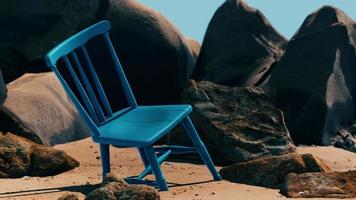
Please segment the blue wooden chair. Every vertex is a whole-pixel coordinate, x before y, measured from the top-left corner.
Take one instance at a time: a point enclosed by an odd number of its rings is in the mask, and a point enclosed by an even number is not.
[[[101,155],[103,176],[110,171],[110,166],[109,145],[113,145],[119,147],[137,147],[145,168],[141,174],[135,177],[127,178],[128,183],[141,183],[150,184],[143,179],[149,174],[154,173],[156,181],[150,183],[154,184],[164,191],[168,190],[168,186],[160,168],[160,164],[171,154],[177,154],[197,152],[200,156],[210,171],[215,180],[221,180],[207,151],[191,121],[188,115],[193,110],[190,105],[139,106],[138,106],[131,89],[109,37],[109,32],[111,25],[109,21],[102,21],[83,30],[64,41],[49,52],[45,58],[46,63],[54,72],[60,81],[65,90],[88,125],[94,142],[99,143]],[[116,112],[112,111],[102,85],[95,70],[91,59],[85,46],[88,41],[96,36],[103,37],[110,53],[119,79],[129,106]],[[195,147],[171,146],[166,145],[160,146],[153,146],[153,144],[179,124],[183,126]],[[67,68],[77,90],[77,94],[71,89],[61,74],[57,67],[57,63],[61,58]],[[78,55],[79,51],[82,56],[87,68],[83,68]]]

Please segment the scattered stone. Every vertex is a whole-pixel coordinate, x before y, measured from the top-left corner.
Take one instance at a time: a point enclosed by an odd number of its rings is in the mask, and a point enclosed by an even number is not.
[[[355,109],[356,87],[356,29],[355,22],[342,11],[336,8],[329,6],[325,6],[308,16],[298,31],[289,42],[287,47],[283,56],[273,70],[269,80],[264,87],[265,87],[274,104],[284,112],[287,126],[289,129],[293,140],[296,144],[317,145],[330,145],[337,131],[341,127],[347,127],[355,120],[354,113]]]
[[[356,198],[356,170],[352,170],[354,171],[342,172],[318,173],[291,174],[287,175],[285,187],[281,189],[281,193],[285,194],[287,197],[296,198]]]
[[[243,0],[229,0],[224,2],[222,6],[216,11],[208,26],[202,46],[201,51],[193,77],[196,81],[205,80],[224,85],[233,86],[251,86],[258,85],[270,71],[274,64],[281,56],[287,43],[286,39],[276,31],[267,19],[260,11],[249,6]]]
[[[192,119],[195,125],[206,146],[213,156],[215,161],[221,162],[227,164],[250,160],[255,158],[276,155],[280,155],[295,152],[295,147],[285,126],[282,112],[271,105],[262,90],[258,88],[244,88],[223,86],[204,81],[197,83],[191,80],[183,94],[183,102],[193,105]],[[168,137],[168,142],[172,144],[180,144],[187,145],[189,139],[183,131],[176,130]]]
[[[59,198],[56,200],[79,200],[79,199],[78,195],[73,193],[68,193],[70,194],[65,194],[63,195]]]
[[[86,200],[140,200],[159,200],[160,198],[159,193],[154,188],[144,185],[128,185],[124,180],[120,179],[115,175],[110,173],[106,175],[106,177],[102,186],[87,195]]]
[[[79,166],[79,162],[77,161],[73,158],[68,155],[63,151],[62,151],[38,145],[37,146],[33,146],[33,151],[31,155],[32,171],[32,176],[49,176],[59,174],[63,172],[68,171],[74,168]]]
[[[325,162],[318,158],[310,154],[306,154],[302,155],[295,153],[291,153],[293,154],[289,154],[278,156],[274,156],[263,158],[258,158],[250,161],[242,162],[237,163],[230,166],[224,167],[220,170],[220,173],[223,178],[232,182],[247,184],[272,188],[278,188],[284,182],[287,175],[291,173],[319,172],[329,172],[330,168]]]
[[[120,177],[117,175],[113,173],[107,173],[104,178],[103,183],[104,185],[108,183],[115,182],[120,183],[124,186],[129,186],[124,180],[122,177]]]
[[[79,166],[79,162],[62,151],[47,147],[37,144],[32,141],[10,133],[0,133],[0,178],[16,178],[26,176],[52,176],[72,169]]]
[[[336,134],[334,138],[332,139],[331,144],[336,147],[345,149],[356,153],[356,123],[355,123],[350,126],[346,128],[339,129]]]
[[[116,197],[117,196],[119,200],[129,199],[136,200],[160,200],[160,196],[157,190],[152,187],[145,185],[131,185],[131,186],[124,188],[116,193]]]

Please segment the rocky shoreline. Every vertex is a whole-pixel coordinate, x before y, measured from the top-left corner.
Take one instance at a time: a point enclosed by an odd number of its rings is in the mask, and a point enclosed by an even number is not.
[[[5,4],[0,2],[1,27],[5,27],[4,34],[0,34],[0,196],[11,197],[21,191],[32,189],[19,182],[32,184],[36,182],[46,186],[44,177],[48,176],[53,182],[53,187],[63,187],[61,191],[71,191],[70,187],[87,187],[76,184],[76,170],[81,173],[81,184],[88,178],[88,190],[109,191],[111,199],[133,194],[133,199],[142,199],[138,194],[148,195],[144,199],[192,198],[219,199],[219,195],[232,197],[242,184],[253,185],[251,189],[261,199],[263,193],[258,186],[269,188],[268,193],[281,200],[286,197],[275,194],[277,190],[288,197],[299,198],[356,198],[355,164],[356,160],[356,107],[356,22],[339,9],[331,6],[325,6],[308,15],[299,29],[289,41],[282,36],[259,10],[251,7],[241,0],[226,0],[216,11],[210,22],[202,44],[185,36],[161,14],[133,0],[121,0],[57,1],[41,0],[35,3],[15,0]],[[111,38],[139,103],[144,105],[188,103],[193,106],[192,118],[213,159],[221,168],[220,172],[226,181],[199,186],[192,185],[192,194],[187,194],[187,187],[181,184],[168,193],[157,193],[155,189],[128,186],[119,179],[98,189],[99,180],[100,156],[92,152],[90,158],[80,149],[79,154],[69,145],[77,145],[89,151],[96,149],[89,140],[88,129],[56,78],[45,66],[43,58],[48,51],[61,41],[85,27],[105,18],[112,22]],[[97,41],[93,40],[87,45],[91,55],[98,59],[93,61],[107,93],[111,107],[117,111],[126,105],[116,77]],[[164,165],[172,177],[177,176],[174,167],[205,178],[201,165],[174,163]],[[114,168],[132,173],[139,168],[138,158],[134,150],[121,150],[129,154],[125,157],[134,161],[132,165],[117,161]],[[181,129],[177,128],[158,143],[190,145]],[[321,157],[308,152],[300,153],[301,145],[316,145],[311,152],[322,150]],[[339,155],[347,155],[346,168],[335,167]],[[61,181],[69,176],[73,182],[72,186],[59,186]],[[209,191],[210,185],[232,195]],[[60,67],[61,74],[68,80],[68,72]],[[85,170],[91,170],[95,175],[86,174]],[[89,192],[77,191],[90,197]],[[114,156],[122,155],[118,149]],[[344,148],[348,152],[332,147]]]

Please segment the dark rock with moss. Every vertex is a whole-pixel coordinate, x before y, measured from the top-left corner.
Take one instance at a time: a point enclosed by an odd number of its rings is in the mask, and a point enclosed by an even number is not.
[[[342,10],[328,6],[324,6],[307,17],[298,31],[289,42],[284,54],[272,72],[270,78],[265,87],[274,104],[284,112],[287,125],[290,131],[293,141],[298,144],[303,144],[330,145],[338,129],[349,126],[355,119],[356,78],[356,25],[354,21],[345,14]]]
[[[278,156],[273,156],[264,158],[260,158],[245,162],[241,162],[225,167],[220,170],[220,173],[223,178],[232,182],[247,184],[272,188],[279,188],[284,182],[287,175],[291,173],[319,172],[329,172],[330,168],[324,161],[310,154],[306,154],[302,155],[295,153]]]
[[[273,67],[275,62],[279,60],[284,51],[287,41],[283,36],[278,33],[266,18],[260,11],[249,6],[243,0],[226,0],[223,4],[215,13],[207,29],[202,45],[201,51],[193,77],[193,79],[200,80],[205,80],[224,85],[235,86],[250,86],[259,85],[270,72]]]
[[[356,170],[351,170],[353,171],[341,172],[317,173],[289,174],[286,179],[286,182],[284,186],[281,190],[281,193],[291,198],[356,198]]]
[[[274,155],[280,155],[294,152],[295,148],[284,122],[283,115],[281,111],[273,107],[261,89],[255,88],[229,87],[215,84],[205,81],[200,82],[190,81],[187,85],[186,89],[183,94],[183,102],[193,105],[192,119],[201,137],[204,142],[216,161],[227,163],[232,163],[250,160],[255,158]],[[189,139],[183,131],[177,130],[169,136],[169,143],[182,144],[187,144]]]
[[[0,133],[0,178],[18,178],[24,176],[50,176],[58,174],[72,169],[79,166],[79,162],[73,158],[62,151],[47,147],[37,144],[32,141],[22,137],[15,135],[11,133]]]

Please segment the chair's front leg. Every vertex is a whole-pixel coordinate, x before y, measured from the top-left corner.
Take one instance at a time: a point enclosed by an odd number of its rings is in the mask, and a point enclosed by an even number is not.
[[[182,120],[182,125],[196,148],[200,156],[211,173],[214,179],[215,180],[219,181],[222,180],[220,175],[219,174],[216,170],[212,160],[211,159],[209,154],[205,146],[201,140],[189,116],[188,116]]]
[[[152,166],[152,170],[154,174],[160,190],[164,191],[168,191],[168,186],[165,178],[161,170],[160,165],[158,161],[154,150],[152,146],[148,147],[147,146],[144,150],[145,152],[150,165]]]
[[[109,145],[105,144],[100,144],[100,150],[102,166],[102,174],[103,180],[106,175],[106,174],[110,172],[110,154]]]

